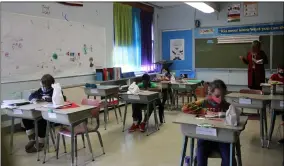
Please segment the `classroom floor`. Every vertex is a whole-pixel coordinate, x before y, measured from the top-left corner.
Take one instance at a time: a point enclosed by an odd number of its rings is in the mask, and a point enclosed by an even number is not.
[[[118,125],[115,119],[114,112],[110,112],[110,119],[107,130],[104,130],[102,120],[100,130],[102,136],[106,154],[102,155],[98,139],[95,133],[90,134],[91,138],[91,141],[95,156],[95,161],[91,163],[91,155],[89,152],[88,148],[83,149],[81,137],[78,137],[78,146],[79,150],[78,155],[78,165],[83,166],[93,166],[97,165],[104,166],[175,166],[179,165],[182,142],[182,134],[181,136],[179,125],[171,123],[180,112],[174,111],[170,112],[166,111],[166,123],[161,126],[159,131],[149,136],[144,133],[136,132],[131,134],[127,132],[122,133],[122,121]],[[262,148],[261,149],[259,137],[259,120],[250,120],[247,125],[246,128],[241,135],[242,154],[243,166],[266,166],[271,165],[276,166],[280,166],[283,158],[282,147],[275,142],[280,138],[275,131],[272,144],[270,149]],[[15,141],[13,159],[15,166],[20,166],[27,165],[31,166],[42,165],[42,161],[36,161],[36,154],[28,154],[24,151],[24,147],[27,142],[27,138],[24,132],[20,132],[15,135]],[[47,156],[47,161],[44,165],[49,166],[53,165],[62,166],[70,165],[71,160],[70,153],[64,154],[63,151],[62,141],[61,140],[60,155],[58,161],[55,157],[55,153],[52,145],[50,148],[51,152]],[[209,159],[209,166],[220,166],[221,159]],[[132,121],[131,114],[131,107],[128,108],[127,126],[128,128]],[[67,143],[67,152],[70,152],[70,139],[66,139]],[[276,130],[281,119],[278,116]],[[152,116],[151,124],[154,124]],[[41,151],[40,156],[44,155]],[[101,119],[103,119],[102,114],[101,115]]]

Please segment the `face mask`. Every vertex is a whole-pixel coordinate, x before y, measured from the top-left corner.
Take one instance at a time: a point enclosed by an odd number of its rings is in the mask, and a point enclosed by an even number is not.
[[[278,72],[279,75],[284,76],[284,72]]]
[[[222,102],[221,98],[218,98],[214,96],[210,96],[209,99],[210,99],[218,104],[220,104]]]

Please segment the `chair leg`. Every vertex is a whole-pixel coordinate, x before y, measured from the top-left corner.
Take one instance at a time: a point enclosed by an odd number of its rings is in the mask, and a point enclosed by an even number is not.
[[[90,140],[88,130],[86,122],[84,126],[86,132],[86,136],[89,148],[90,151],[92,155],[92,161],[96,160],[94,158],[94,157],[92,149]]]
[[[103,143],[101,135],[99,131],[96,131],[96,132],[98,136],[99,140],[103,153],[104,155],[105,153]]]
[[[60,135],[58,132],[57,137],[56,150],[56,158],[58,159],[59,150],[60,142]],[[62,136],[63,136],[63,135],[62,134]]]
[[[75,149],[75,165],[77,165],[78,156],[77,152],[78,154],[77,145],[77,136],[75,136],[75,143],[74,141]]]
[[[118,125],[119,123],[117,113],[115,104],[113,107],[115,114],[117,122]]]
[[[83,148],[87,148],[85,146],[85,141],[84,134],[81,134],[83,143]]]
[[[64,153],[67,153],[66,148],[65,136],[63,134],[62,136],[62,140],[64,148]]]
[[[119,105],[119,101],[117,106],[118,108],[121,121],[122,122],[123,121],[122,116],[121,110]]]
[[[55,135],[55,131],[53,127],[50,131],[50,135],[52,142],[54,146],[54,149],[56,149],[55,139],[56,139]]]
[[[123,127],[122,132],[124,132],[126,119],[127,111],[127,102],[125,102],[125,107],[124,114],[123,123]]]

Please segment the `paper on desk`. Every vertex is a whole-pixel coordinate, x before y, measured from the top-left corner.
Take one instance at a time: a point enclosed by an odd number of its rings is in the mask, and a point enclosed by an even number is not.
[[[54,113],[48,112],[48,117],[52,119],[56,119],[56,113]]]
[[[13,114],[18,115],[19,115],[23,114],[23,111],[19,109],[14,109],[13,112]]]
[[[136,100],[140,100],[140,99],[139,95],[128,95],[128,99]]]
[[[16,100],[3,100],[3,104],[6,105],[18,104],[23,103],[30,102],[28,100],[22,99],[18,99]]]
[[[205,135],[211,136],[215,136],[216,138],[217,134],[217,129],[213,128],[209,128],[201,127],[197,126],[196,129],[196,134]]]
[[[179,88],[186,88],[186,85],[183,84],[179,84]]]
[[[90,93],[98,93],[98,89],[90,89]]]
[[[241,98],[239,98],[239,104],[251,104],[252,103],[251,99]]]
[[[280,107],[284,107],[284,101],[280,101]]]

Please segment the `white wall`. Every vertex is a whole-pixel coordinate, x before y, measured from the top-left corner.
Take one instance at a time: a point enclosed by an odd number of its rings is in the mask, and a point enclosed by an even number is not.
[[[113,3],[105,2],[84,2],[84,7],[73,7],[67,6],[54,2],[47,3],[37,2],[1,2],[1,10],[7,12],[17,13],[31,15],[35,16],[55,18],[64,20],[62,13],[66,14],[69,21],[79,22],[92,25],[96,25],[100,26],[105,27],[106,33],[106,64],[101,65],[108,66],[112,66],[112,62],[113,38]],[[35,81],[29,82],[15,83],[5,84],[1,84],[1,98],[8,98],[12,97],[14,92],[22,91],[27,89],[31,89],[39,86],[39,82]],[[83,83],[88,82],[94,80],[93,76],[83,76],[79,77],[74,77],[58,79],[58,81],[64,85],[71,85]],[[42,4],[50,6],[50,14],[46,15],[42,13]]]
[[[198,19],[201,23],[201,27],[222,26],[251,24],[262,23],[279,22],[283,21],[283,12],[284,2],[272,2],[270,3],[266,2],[262,2],[258,4],[259,11],[258,16],[252,17],[243,17],[243,9],[241,8],[241,22],[229,23],[227,21],[227,9],[228,3],[221,3],[220,8],[221,9],[219,13],[207,14],[201,12],[187,5],[183,5],[161,9],[157,9],[158,19],[157,23],[159,34],[157,41],[159,41],[158,49],[157,54],[161,60],[162,55],[161,46],[161,34],[163,30],[176,29],[194,29],[194,20]],[[215,78],[222,78],[226,83],[241,86],[247,86],[247,74],[246,70],[228,71],[230,70],[217,70],[211,69],[209,70],[197,70],[197,78],[207,80],[205,81],[210,81]],[[195,60],[195,53],[193,49],[193,60]],[[234,83],[232,83],[232,78],[234,78]],[[269,72],[267,72],[267,76],[269,76]],[[193,67],[194,65],[195,62],[193,61]],[[243,7],[243,5],[240,6]]]

